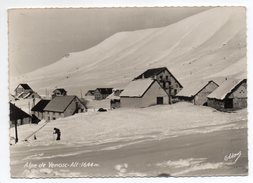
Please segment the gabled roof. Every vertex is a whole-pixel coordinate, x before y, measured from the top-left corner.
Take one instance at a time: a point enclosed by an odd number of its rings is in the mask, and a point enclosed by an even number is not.
[[[24,111],[13,104],[12,103],[8,103],[10,104],[10,121],[14,121],[20,119],[28,118],[29,116],[31,119],[31,116],[25,112]]]
[[[31,110],[31,111],[35,111],[42,112],[44,111],[44,109],[50,101],[51,100],[47,100],[43,99],[39,101]]]
[[[120,95],[120,97],[142,97],[146,92],[152,85],[154,82],[158,82],[157,81],[150,78],[146,79],[143,79],[131,81],[127,87],[126,87]]]
[[[78,97],[75,96],[57,96],[55,97],[48,103],[44,109],[44,111],[59,112],[64,112],[74,99]]]
[[[155,68],[149,69],[144,72],[135,78],[133,79],[135,80],[139,79],[143,79],[142,77],[144,74],[144,78],[150,78],[154,76],[159,74],[164,71],[167,70],[170,74],[177,82],[180,86],[181,87],[183,87],[181,84],[174,76],[167,68],[168,67],[158,67],[160,68]]]
[[[104,94],[111,94],[112,93],[112,89],[114,88],[97,88],[96,90],[100,91],[99,92],[99,93]]]
[[[17,87],[18,89],[18,86],[22,86],[22,88],[25,88],[23,89],[28,90],[32,88],[28,85],[29,84],[23,83],[19,84]]]
[[[54,90],[53,93],[57,91],[57,90],[61,92],[61,93],[65,93],[67,91],[63,88],[58,88]]]
[[[211,98],[222,100],[226,98],[229,94],[233,92],[233,90],[243,82],[247,82],[247,79],[230,79],[226,80],[215,90],[209,95],[206,97]]]
[[[203,89],[208,85],[211,83],[213,83],[218,86],[219,86],[218,84],[211,80],[212,81],[204,82],[198,82],[192,83],[189,85],[184,87],[176,96],[190,97],[194,97],[195,96]]]
[[[24,83],[26,84],[19,84],[25,89],[31,89],[31,88],[28,84]]]
[[[167,68],[165,67],[161,67],[159,68],[155,68],[149,69],[144,72],[135,78],[136,79],[142,79],[142,75],[144,75],[144,78],[149,78],[158,74],[165,70],[167,70]]]
[[[86,96],[90,93],[92,95],[94,95],[95,90],[88,90],[85,95]]]

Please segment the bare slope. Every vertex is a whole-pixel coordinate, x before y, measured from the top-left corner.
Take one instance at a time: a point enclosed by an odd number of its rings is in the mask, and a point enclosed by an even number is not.
[[[117,33],[94,47],[81,52],[71,53],[55,63],[18,78],[10,84],[15,85],[17,81],[24,81],[30,83],[32,87],[42,92],[46,88],[53,88],[57,86],[61,86],[74,91],[81,88],[86,90],[93,87],[112,86],[121,87],[128,83],[131,79],[145,70],[152,67],[167,66],[170,71],[174,74],[183,85],[187,85],[192,79],[196,80],[216,78],[231,75],[238,77],[246,74],[246,33],[245,8],[220,7],[209,10],[187,18],[176,23],[165,27],[159,28]],[[240,69],[237,69],[239,65]]]

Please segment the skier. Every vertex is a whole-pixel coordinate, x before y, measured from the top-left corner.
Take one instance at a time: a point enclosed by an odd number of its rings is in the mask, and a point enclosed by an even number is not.
[[[54,128],[54,130],[53,134],[57,134],[56,140],[60,140],[61,134],[61,133],[60,129],[56,128]]]

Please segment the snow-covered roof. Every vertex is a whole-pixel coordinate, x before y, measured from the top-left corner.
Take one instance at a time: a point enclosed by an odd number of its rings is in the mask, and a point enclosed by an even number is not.
[[[29,97],[32,93],[33,92],[29,92],[22,98],[26,99],[25,98]]]
[[[19,99],[24,93],[25,92],[21,92],[18,96]]]
[[[115,96],[113,93],[109,95],[106,99],[110,99],[113,100],[118,99],[119,101],[120,97],[119,96]]]
[[[192,83],[187,86],[184,87],[176,96],[192,97],[199,93],[200,91],[210,83],[212,83],[210,82],[214,83],[218,86],[219,85],[215,83],[215,82],[211,80],[212,81],[204,82],[198,82]]]
[[[154,82],[156,81],[154,80],[149,78],[147,79],[141,79],[135,80],[130,82],[128,86],[126,86],[126,87],[120,95],[120,97],[126,96],[129,97],[141,97],[150,86]]]
[[[16,100],[17,99],[14,95],[10,94],[9,95],[9,100]]]
[[[113,91],[113,93],[108,96],[107,99],[116,100],[114,99],[119,100],[120,98],[120,96],[118,95],[120,95],[120,92],[121,94],[124,89],[114,88]],[[117,90],[119,93],[119,94],[118,94],[116,94]]]
[[[76,97],[77,96],[57,96],[55,97],[48,103],[44,109],[44,111],[60,112],[64,112],[69,105]]]
[[[231,93],[234,88],[243,81],[245,80],[246,82],[246,79],[229,79],[227,80],[226,80],[215,90],[209,95],[206,97],[210,98],[214,98],[216,99],[223,100],[227,95],[227,94]]]
[[[160,67],[158,68],[152,68],[147,70],[135,78],[136,79],[142,79],[142,77],[147,78],[149,78],[153,76],[158,74],[167,69],[166,67]]]

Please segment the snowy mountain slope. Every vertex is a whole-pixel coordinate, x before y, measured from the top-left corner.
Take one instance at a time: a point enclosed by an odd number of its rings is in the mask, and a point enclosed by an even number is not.
[[[10,88],[13,88],[19,82],[26,82],[39,92],[43,92],[45,88],[66,87],[69,91],[76,92],[81,88],[85,90],[96,87],[110,86],[115,87],[123,87],[133,78],[148,68],[166,66],[178,79],[183,85],[188,84],[193,80],[212,79],[229,76],[239,77],[246,74],[246,34],[245,9],[241,7],[219,7],[202,12],[165,27],[118,33],[110,37],[94,47],[81,52],[71,53],[55,63],[37,70],[15,79],[11,79]]]

